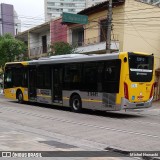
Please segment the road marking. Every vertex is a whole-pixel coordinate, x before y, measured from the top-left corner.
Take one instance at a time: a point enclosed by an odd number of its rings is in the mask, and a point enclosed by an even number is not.
[[[53,120],[66,123],[74,124],[83,126],[96,128],[101,129],[108,130],[112,131],[125,133],[130,134],[134,135],[132,134],[143,136],[155,138],[160,138],[159,136],[155,135],[153,135],[145,133],[130,131],[119,129],[102,126],[99,126],[90,124],[82,123],[69,120],[57,118],[42,116],[44,115],[32,114],[32,113],[28,115],[41,118],[45,119],[43,118],[46,118],[52,120]],[[16,111],[16,113],[24,114],[28,114],[27,112],[23,112],[19,111],[17,113],[17,110],[11,110],[14,112]],[[10,111],[9,109],[8,111]]]

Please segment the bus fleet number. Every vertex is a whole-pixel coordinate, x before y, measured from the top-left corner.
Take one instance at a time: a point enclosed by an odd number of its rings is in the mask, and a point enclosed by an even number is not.
[[[98,96],[98,92],[88,92],[88,96]]]

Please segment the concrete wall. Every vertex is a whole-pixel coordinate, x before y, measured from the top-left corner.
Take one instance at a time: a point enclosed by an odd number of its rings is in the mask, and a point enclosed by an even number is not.
[[[50,31],[44,31],[46,32],[36,33],[30,33],[29,36],[29,42],[30,54],[30,58],[43,56],[42,53],[43,55],[42,50],[42,36],[45,36],[46,34],[47,40],[48,50],[46,51],[49,51],[50,39]]]
[[[155,67],[158,68],[160,67],[160,28],[159,30],[160,24],[160,8],[147,4],[133,0],[126,0],[125,5],[125,15],[124,22],[122,25],[118,20],[120,28],[124,28],[124,32],[121,33],[124,34],[123,48],[120,50],[127,51],[139,51],[151,53],[155,53],[154,54],[156,58],[156,63]]]
[[[94,39],[98,42],[100,39],[100,21],[107,18],[107,11],[105,10],[106,11],[102,11],[89,15],[89,23],[84,27],[86,28],[85,31],[85,35],[84,39],[89,39],[96,38]],[[120,28],[119,25],[120,24],[114,23],[113,30],[111,34],[112,34],[112,38],[110,39],[114,40],[118,40],[120,44],[120,50],[122,50],[123,46],[124,32],[124,28]],[[113,21],[117,18],[124,19],[124,14],[117,14],[120,12],[124,12],[124,6],[122,6],[124,5],[113,8]]]
[[[30,48],[34,48],[40,45],[39,38],[39,34],[31,33],[30,34],[30,39],[29,44],[30,42]]]

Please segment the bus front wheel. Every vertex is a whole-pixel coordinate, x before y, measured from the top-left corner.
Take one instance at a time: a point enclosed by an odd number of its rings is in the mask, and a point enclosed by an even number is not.
[[[23,95],[21,91],[19,91],[17,95],[18,103],[23,103],[24,99],[23,101]]]
[[[70,104],[73,112],[77,112],[78,113],[82,111],[82,103],[81,99],[79,95],[75,95],[71,97],[71,99]]]

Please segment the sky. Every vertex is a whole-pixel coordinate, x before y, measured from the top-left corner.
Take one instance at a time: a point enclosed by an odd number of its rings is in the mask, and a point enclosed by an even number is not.
[[[0,3],[12,4],[14,6],[14,10],[16,11],[18,15],[20,20],[21,20],[21,31],[23,31],[27,30],[32,27],[36,25],[44,23],[44,0],[0,0]]]

